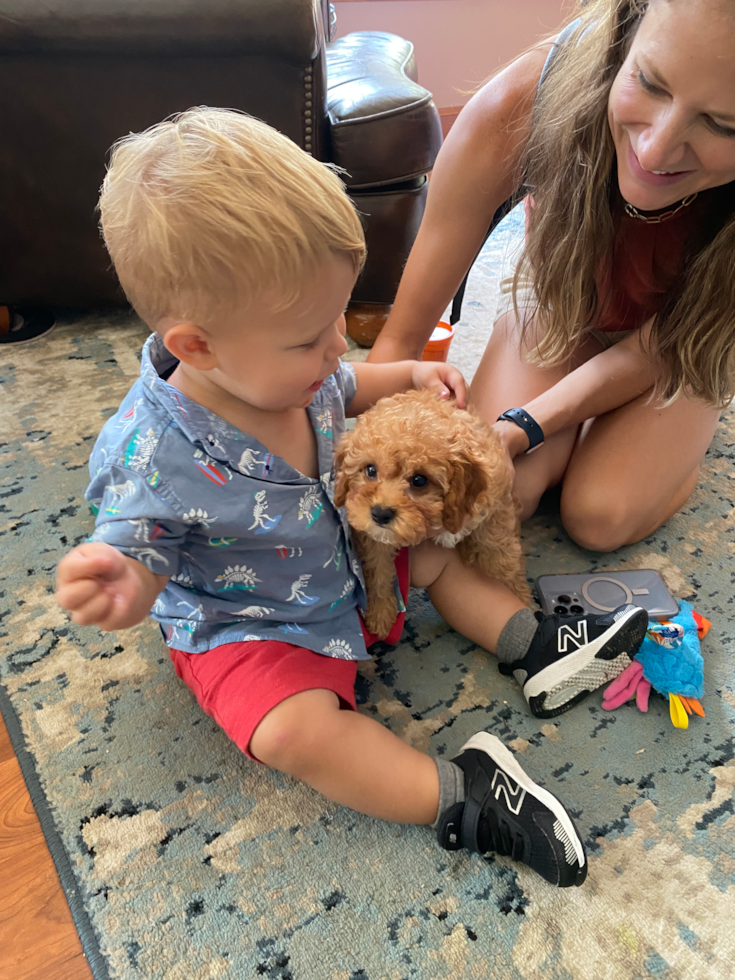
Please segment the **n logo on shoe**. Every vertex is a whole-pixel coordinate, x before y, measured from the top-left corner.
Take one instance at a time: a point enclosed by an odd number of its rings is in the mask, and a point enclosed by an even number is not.
[[[517,784],[512,782],[504,771],[496,768],[491,787],[495,799],[499,801],[501,794],[505,797],[506,806],[508,810],[515,815],[519,813],[526,791]]]
[[[576,624],[576,628],[567,624],[563,624],[559,627],[557,635],[558,651],[561,654],[567,654],[569,641],[572,641],[578,649],[588,643],[587,621],[583,619]]]

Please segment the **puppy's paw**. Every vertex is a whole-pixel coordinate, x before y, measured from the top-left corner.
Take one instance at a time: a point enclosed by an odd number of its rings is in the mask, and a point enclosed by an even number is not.
[[[365,623],[369,631],[381,639],[385,639],[389,634],[398,614],[398,609],[395,595],[390,595],[378,601],[369,601],[365,617]]]

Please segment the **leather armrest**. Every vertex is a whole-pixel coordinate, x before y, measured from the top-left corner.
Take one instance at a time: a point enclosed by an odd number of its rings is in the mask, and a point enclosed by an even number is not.
[[[364,188],[402,181],[427,173],[432,167],[442,141],[441,124],[431,93],[418,84],[412,43],[395,35],[381,32],[354,32],[327,45],[327,107],[331,129],[332,161],[347,171],[345,182],[349,188]]]
[[[324,41],[326,8],[321,0],[156,0],[0,0],[0,53],[65,52],[173,56],[191,53],[216,55],[247,54],[270,55],[296,65],[309,64],[317,55]]]

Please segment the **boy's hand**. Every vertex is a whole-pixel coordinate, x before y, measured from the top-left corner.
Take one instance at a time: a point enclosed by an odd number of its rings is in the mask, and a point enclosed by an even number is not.
[[[441,398],[448,399],[453,392],[458,408],[466,408],[467,396],[467,387],[464,377],[457,369],[443,362],[431,361],[417,361],[412,370],[412,384],[415,389],[428,388],[434,390]]]
[[[72,621],[80,625],[96,625],[106,631],[128,628],[142,621],[149,613],[156,596],[166,583],[168,577],[153,574],[138,562],[123,555],[113,547],[102,542],[89,542],[76,548],[62,559],[58,566],[56,597],[60,605],[69,612]]]

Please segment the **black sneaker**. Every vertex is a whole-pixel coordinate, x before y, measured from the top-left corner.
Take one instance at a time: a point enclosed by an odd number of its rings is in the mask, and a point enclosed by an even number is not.
[[[614,679],[627,667],[638,650],[648,627],[648,613],[643,609],[629,603],[603,615],[562,616],[550,615],[542,619],[526,655],[517,661],[497,664],[501,673],[514,676],[521,686],[532,713],[537,717],[550,718],[565,712],[598,687]]]
[[[572,819],[557,798],[531,780],[511,753],[497,737],[487,732],[480,732],[471,738],[452,761],[465,772],[466,801],[450,807],[440,818],[437,828],[437,840],[448,851],[464,847],[479,853],[493,852],[508,856],[530,867],[552,884],[559,887],[580,886],[587,876],[587,862],[584,847]]]

